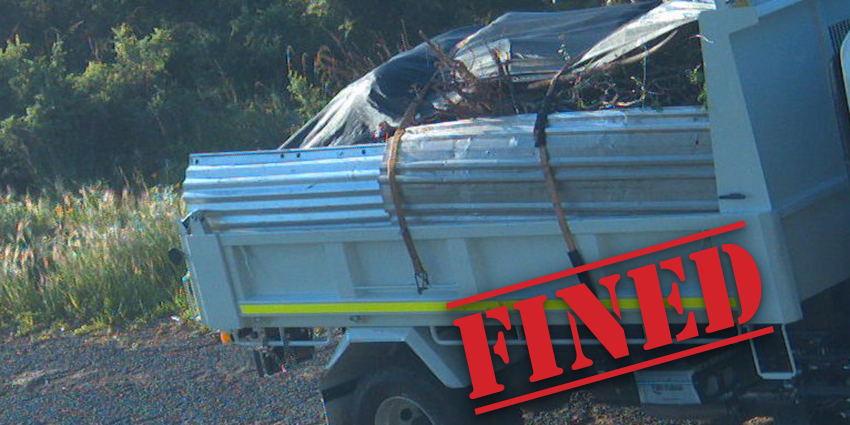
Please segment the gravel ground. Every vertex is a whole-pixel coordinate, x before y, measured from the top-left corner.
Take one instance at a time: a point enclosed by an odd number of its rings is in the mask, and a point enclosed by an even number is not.
[[[72,336],[51,336],[36,339],[4,336],[0,348],[0,424],[266,424],[323,424],[322,404],[317,385],[323,362],[331,351],[327,349],[312,360],[290,366],[287,373],[265,378],[256,376],[246,347],[219,344],[217,336],[173,323],[156,323],[137,330],[106,335]],[[547,397],[547,402],[526,406],[526,425],[563,424],[667,424],[685,423],[652,419],[637,408],[623,408],[594,403],[590,391],[578,391],[555,398]]]
[[[249,352],[243,347],[221,344],[215,335],[196,331],[174,324],[160,324],[139,330],[106,336],[52,337],[35,341],[22,338],[5,338],[0,349],[0,422],[4,424],[265,424],[323,424],[322,405],[317,386],[318,375],[321,369],[317,361],[299,364],[287,373],[260,379],[250,363]]]

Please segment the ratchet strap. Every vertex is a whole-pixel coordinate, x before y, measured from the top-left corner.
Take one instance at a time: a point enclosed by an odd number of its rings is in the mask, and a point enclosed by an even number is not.
[[[557,186],[551,164],[545,136],[545,123],[539,134],[543,136],[538,138],[537,124],[535,124],[535,143],[538,150],[541,168],[543,172],[548,193],[553,206],[560,230],[568,248],[568,256],[574,268],[586,265],[580,253],[574,236],[567,221],[560,194],[557,189]],[[593,291],[593,287],[586,272],[578,273],[579,280],[584,283]],[[540,122],[540,115],[539,113],[537,122]],[[544,115],[543,122],[547,121]]]
[[[582,267],[585,263],[580,253],[574,236],[567,221],[560,194],[558,191],[553,169],[551,165],[547,142],[546,129],[548,125],[548,117],[557,82],[561,77],[575,62],[569,60],[550,81],[549,86],[537,114],[533,130],[533,135],[535,146],[538,150],[541,169],[544,175],[546,187],[563,237],[568,249],[568,255],[573,267]],[[578,276],[580,283],[585,283],[590,290],[596,295],[596,291],[589,278],[587,272],[580,272]]]
[[[396,131],[388,142],[387,177],[391,196],[400,231],[413,267],[417,293],[421,295],[423,291],[430,287],[429,277],[422,262],[408,226],[401,196],[401,190],[396,179],[399,150],[406,128],[413,123],[416,111],[440,73],[438,68],[426,84],[418,92],[414,100],[408,105]]]
[[[389,143],[388,152],[387,175],[393,205],[402,237],[409,255],[414,271],[417,293],[421,294],[426,289],[430,286],[429,278],[420,257],[415,243],[411,235],[406,219],[403,203],[401,197],[401,192],[396,179],[397,173],[398,152],[405,130],[401,126],[395,133]]]

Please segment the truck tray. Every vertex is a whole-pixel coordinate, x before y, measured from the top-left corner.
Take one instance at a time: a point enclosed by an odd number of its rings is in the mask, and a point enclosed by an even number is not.
[[[571,268],[545,188],[531,134],[533,115],[502,118],[470,120],[411,128],[406,134],[399,154],[398,179],[411,231],[431,280],[431,287],[420,294],[395,219],[386,177],[385,145],[299,150],[192,155],[183,195],[190,213],[183,225],[185,246],[192,260],[193,277],[203,317],[210,326],[223,329],[270,326],[445,326],[461,315],[541,294],[549,296],[548,309],[565,310],[567,305],[553,295],[558,289],[579,283],[573,275],[457,311],[446,312],[446,302]],[[553,114],[548,134],[555,174],[568,217],[585,260],[591,262],[735,222],[746,221],[744,229],[591,271],[589,284],[597,286],[599,278],[684,254],[686,280],[679,286],[686,308],[696,312],[697,320],[705,320],[696,269],[685,254],[731,242],[748,249],[759,265],[764,283],[763,304],[753,322],[786,323],[800,318],[798,285],[784,240],[783,223],[775,211],[725,210],[718,198],[708,114],[696,106],[658,110],[637,109]],[[641,323],[633,288],[626,283],[616,286],[625,323]],[[548,320],[553,324],[567,324],[567,315],[554,313]],[[726,286],[732,299],[737,292],[729,269]],[[661,274],[665,294],[677,278]],[[831,282],[847,271],[824,270]],[[687,318],[671,313],[671,323]],[[607,297],[607,290],[599,286],[597,293]]]

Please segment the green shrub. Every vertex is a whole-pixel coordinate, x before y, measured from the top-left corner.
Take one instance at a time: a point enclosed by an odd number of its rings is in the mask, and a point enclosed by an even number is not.
[[[53,325],[72,327],[95,324],[112,325],[177,312],[177,296],[183,271],[169,262],[166,251],[179,245],[176,223],[182,208],[178,194],[169,188],[149,188],[136,195],[128,191],[118,192],[96,185],[63,196],[16,197],[9,195],[0,199],[0,316],[7,325],[12,325],[24,332]]]
[[[305,76],[292,70],[289,75],[289,84],[287,89],[292,97],[299,106],[298,109],[299,114],[307,119],[317,114],[329,101],[329,97],[322,89],[311,84]]]

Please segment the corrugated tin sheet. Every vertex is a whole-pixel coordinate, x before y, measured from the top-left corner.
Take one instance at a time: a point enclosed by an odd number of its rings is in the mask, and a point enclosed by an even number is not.
[[[358,225],[388,222],[389,214],[384,210],[378,180],[384,145],[345,148],[229,154],[193,155],[184,185],[184,198],[190,211],[203,210],[213,231],[241,230],[339,225]]]
[[[700,108],[668,108],[662,111],[635,109],[553,114],[547,131],[551,160],[567,214],[573,215],[625,215],[711,212],[718,210],[708,118]],[[406,214],[411,222],[448,222],[460,220],[537,220],[553,216],[552,208],[532,135],[534,115],[522,115],[493,119],[477,119],[410,128],[400,149],[398,180],[401,184]],[[384,196],[389,196],[388,185],[384,185]]]
[[[704,110],[688,107],[661,110],[619,110],[552,114],[548,130],[549,148],[567,214],[596,216],[717,212],[718,208],[708,118]],[[390,225],[393,208],[386,179],[386,159],[383,144],[353,147],[193,156],[184,185],[184,197],[191,211],[204,210],[210,225],[217,231],[324,226]],[[541,220],[554,217],[532,138],[533,114],[500,118],[467,120],[409,128],[401,147],[398,166],[405,210],[412,224],[479,221]]]

